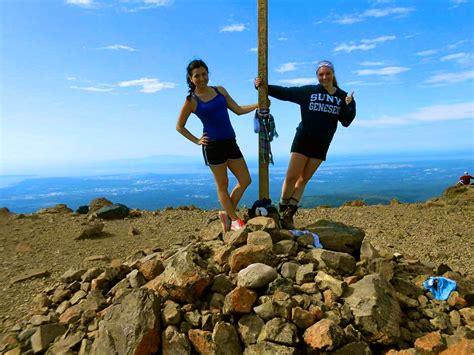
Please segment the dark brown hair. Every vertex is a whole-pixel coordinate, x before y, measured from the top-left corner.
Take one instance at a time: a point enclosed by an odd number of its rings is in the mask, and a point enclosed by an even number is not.
[[[187,73],[186,78],[189,89],[188,92],[189,93],[187,98],[189,99],[194,91],[196,87],[195,86],[190,79],[193,70],[199,68],[203,67],[208,72],[209,72],[208,68],[205,62],[200,59],[195,59],[190,62],[187,67]]]

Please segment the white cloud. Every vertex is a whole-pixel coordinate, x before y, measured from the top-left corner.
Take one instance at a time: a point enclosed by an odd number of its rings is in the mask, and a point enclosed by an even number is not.
[[[286,37],[280,37],[276,40],[281,41],[286,41],[289,39]]]
[[[249,51],[256,52],[258,51],[258,48],[257,47],[253,47],[249,49]]]
[[[158,6],[164,6],[168,5],[172,3],[172,0],[144,0],[144,3],[147,4],[152,4]]]
[[[460,52],[460,53],[451,54],[445,56],[440,59],[442,61],[455,61],[459,63],[460,64],[471,64],[474,58],[474,55],[471,53]]]
[[[353,41],[348,44],[347,43],[343,43],[336,47],[333,51],[335,52],[339,52],[343,51],[349,53],[355,50],[361,50],[366,51],[375,48],[377,43],[382,43],[388,41],[396,40],[396,36],[392,35],[390,36],[381,36],[376,38],[370,39],[362,39],[359,44]]]
[[[391,8],[377,9],[370,9],[365,11],[361,13],[357,13],[348,15],[344,15],[334,21],[335,23],[347,25],[356,23],[364,21],[370,18],[379,18],[388,16],[392,15],[399,16],[405,16],[411,13],[415,9],[410,7],[389,7]]]
[[[437,50],[424,50],[426,51],[421,51],[416,53],[416,55],[421,56],[429,56],[437,53]]]
[[[425,82],[426,84],[445,85],[461,82],[473,79],[474,77],[474,69],[469,71],[465,71],[456,73],[444,73],[436,74],[428,78]]]
[[[437,105],[422,107],[415,111],[414,112],[399,116],[386,116],[373,120],[358,120],[356,124],[364,127],[377,127],[391,125],[403,125],[413,123],[449,121],[474,118],[474,102],[464,102],[466,103],[461,103],[446,105]]]
[[[383,62],[375,62],[369,61],[365,61],[359,64],[362,66],[380,66],[386,64]]]
[[[375,48],[377,46],[374,44],[358,44],[360,45],[352,44],[348,44],[344,43],[334,48],[333,52],[337,52],[344,51],[344,52],[349,53],[355,50],[362,50],[364,51]]]
[[[133,48],[128,46],[118,44],[114,44],[114,45],[105,46],[105,47],[98,48],[96,49],[103,50],[121,50],[130,51],[130,52],[137,51]]]
[[[386,83],[382,82],[373,82],[355,81],[348,81],[350,82],[346,82],[342,85],[345,87],[352,86],[371,86],[382,85],[382,84],[386,85]]]
[[[70,86],[71,89],[75,89],[80,90],[92,92],[109,92],[114,90],[111,88],[94,87],[90,86],[91,87],[86,87]]]
[[[288,79],[284,79],[278,81],[281,83],[291,85],[305,85],[316,84],[317,82],[316,76],[312,78],[302,78]]]
[[[356,71],[357,75],[361,76],[370,75],[375,75],[388,76],[398,74],[410,70],[410,68],[402,67],[384,67],[386,68],[374,69],[366,69],[358,70]]]
[[[276,70],[277,72],[282,73],[286,72],[295,71],[297,68],[297,64],[299,63],[294,62],[290,62],[288,63],[284,63],[279,66]]]
[[[93,0],[66,0],[67,5],[68,4],[81,6],[85,6],[85,7],[94,5],[94,4]]]
[[[120,82],[118,85],[121,87],[126,87],[141,86],[142,88],[139,92],[148,93],[154,93],[160,91],[164,89],[170,89],[176,87],[176,83],[166,82],[160,82],[160,80],[155,78],[142,78],[140,79]]]
[[[246,28],[244,24],[235,24],[231,25],[225,26],[220,29],[220,32],[241,32],[245,30]]]
[[[66,76],[66,80],[71,81],[77,80],[77,78],[73,76]]]
[[[453,49],[463,44],[468,42],[468,40],[460,40],[452,44],[447,46],[449,49]]]

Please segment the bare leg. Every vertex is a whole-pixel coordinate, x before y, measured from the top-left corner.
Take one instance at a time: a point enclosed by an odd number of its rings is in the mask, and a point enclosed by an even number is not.
[[[307,184],[314,174],[319,167],[322,162],[322,160],[317,159],[313,158],[309,158],[306,163],[303,171],[301,175],[297,181],[295,187],[293,194],[290,198],[300,201],[304,191]]]
[[[228,186],[227,163],[222,164],[210,166],[210,168],[213,173],[216,182],[218,198],[223,208],[231,219],[234,220],[238,219],[230,197],[228,191]]]
[[[297,182],[301,177],[303,173],[304,169],[309,158],[299,153],[291,153],[288,167],[285,179],[283,184],[282,189],[281,197],[282,201],[290,199],[294,194]]]
[[[247,165],[244,159],[243,159],[230,160],[229,159],[227,163],[229,168],[236,178],[237,180],[237,184],[233,189],[230,195],[230,199],[231,199],[234,210],[236,209],[241,198],[246,189],[251,183],[251,179]]]

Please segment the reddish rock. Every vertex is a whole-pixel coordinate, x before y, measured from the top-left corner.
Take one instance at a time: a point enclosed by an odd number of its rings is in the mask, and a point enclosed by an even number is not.
[[[436,332],[432,332],[425,335],[415,340],[414,347],[419,351],[426,354],[433,354],[438,353],[447,348],[443,340],[439,331]]]
[[[464,338],[462,340],[445,350],[440,353],[440,355],[463,355],[474,354],[474,339],[470,339]]]
[[[59,318],[59,322],[62,324],[71,324],[76,322],[81,318],[81,314],[82,312],[79,306],[74,306],[69,308],[65,311],[65,312],[61,314]]]
[[[358,276],[347,276],[349,277],[345,277],[344,280],[345,281],[347,285],[351,285],[355,283],[359,280]]]
[[[257,299],[257,293],[250,289],[243,287],[235,287],[225,298],[224,309],[226,312],[245,313],[250,313],[254,304]]]
[[[311,305],[309,309],[309,312],[313,314],[315,316],[315,320],[318,321],[324,318],[324,312],[321,308],[321,307],[315,305]]]
[[[212,339],[212,332],[195,329],[191,329],[188,333],[189,340],[198,354],[205,355],[209,355],[216,354],[216,346]]]
[[[451,293],[448,299],[448,303],[451,307],[455,307],[457,309],[461,309],[467,307],[468,305],[467,301],[464,298],[460,297],[458,292],[456,291],[455,291]]]
[[[334,349],[338,347],[341,343],[344,336],[344,331],[333,321],[329,319],[323,319],[305,330],[304,335],[303,334],[304,341],[312,350],[317,351],[329,351]]]
[[[140,265],[139,270],[142,273],[146,280],[150,281],[160,275],[164,270],[164,268],[162,262],[158,259],[153,259],[147,261]]]
[[[337,300],[337,296],[330,290],[328,289],[324,291],[323,292],[324,303],[331,309]]]
[[[277,259],[275,255],[270,251],[266,247],[258,245],[246,245],[233,251],[230,257],[229,262],[231,268],[231,272],[236,273],[250,265],[256,263],[262,263],[271,266],[275,266]]]

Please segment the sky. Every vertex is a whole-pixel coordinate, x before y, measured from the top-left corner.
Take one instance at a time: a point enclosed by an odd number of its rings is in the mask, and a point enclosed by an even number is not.
[[[257,75],[257,0],[0,0],[1,25],[0,90],[0,174],[30,174],[54,167],[67,169],[119,161],[136,161],[164,156],[178,163],[189,158],[201,159],[201,149],[175,131],[176,120],[187,94],[186,65],[197,57],[207,62],[210,72],[210,85],[223,85],[238,104],[255,104],[258,96],[252,81]],[[350,128],[339,126],[327,157],[396,153],[432,153],[462,152],[474,161],[474,3],[470,0],[426,0],[414,1],[380,0],[355,1],[269,0],[268,17],[268,76],[270,85],[297,86],[316,83],[315,68],[318,61],[326,59],[334,63],[337,80],[343,90],[353,92],[357,105],[357,116]],[[271,106],[279,136],[271,146],[276,157],[287,157],[300,116],[298,105],[273,99]],[[238,116],[230,114],[238,142],[246,158],[251,159],[257,157],[257,136],[253,132],[253,114]],[[186,127],[198,137],[202,132],[202,123],[192,114]]]

